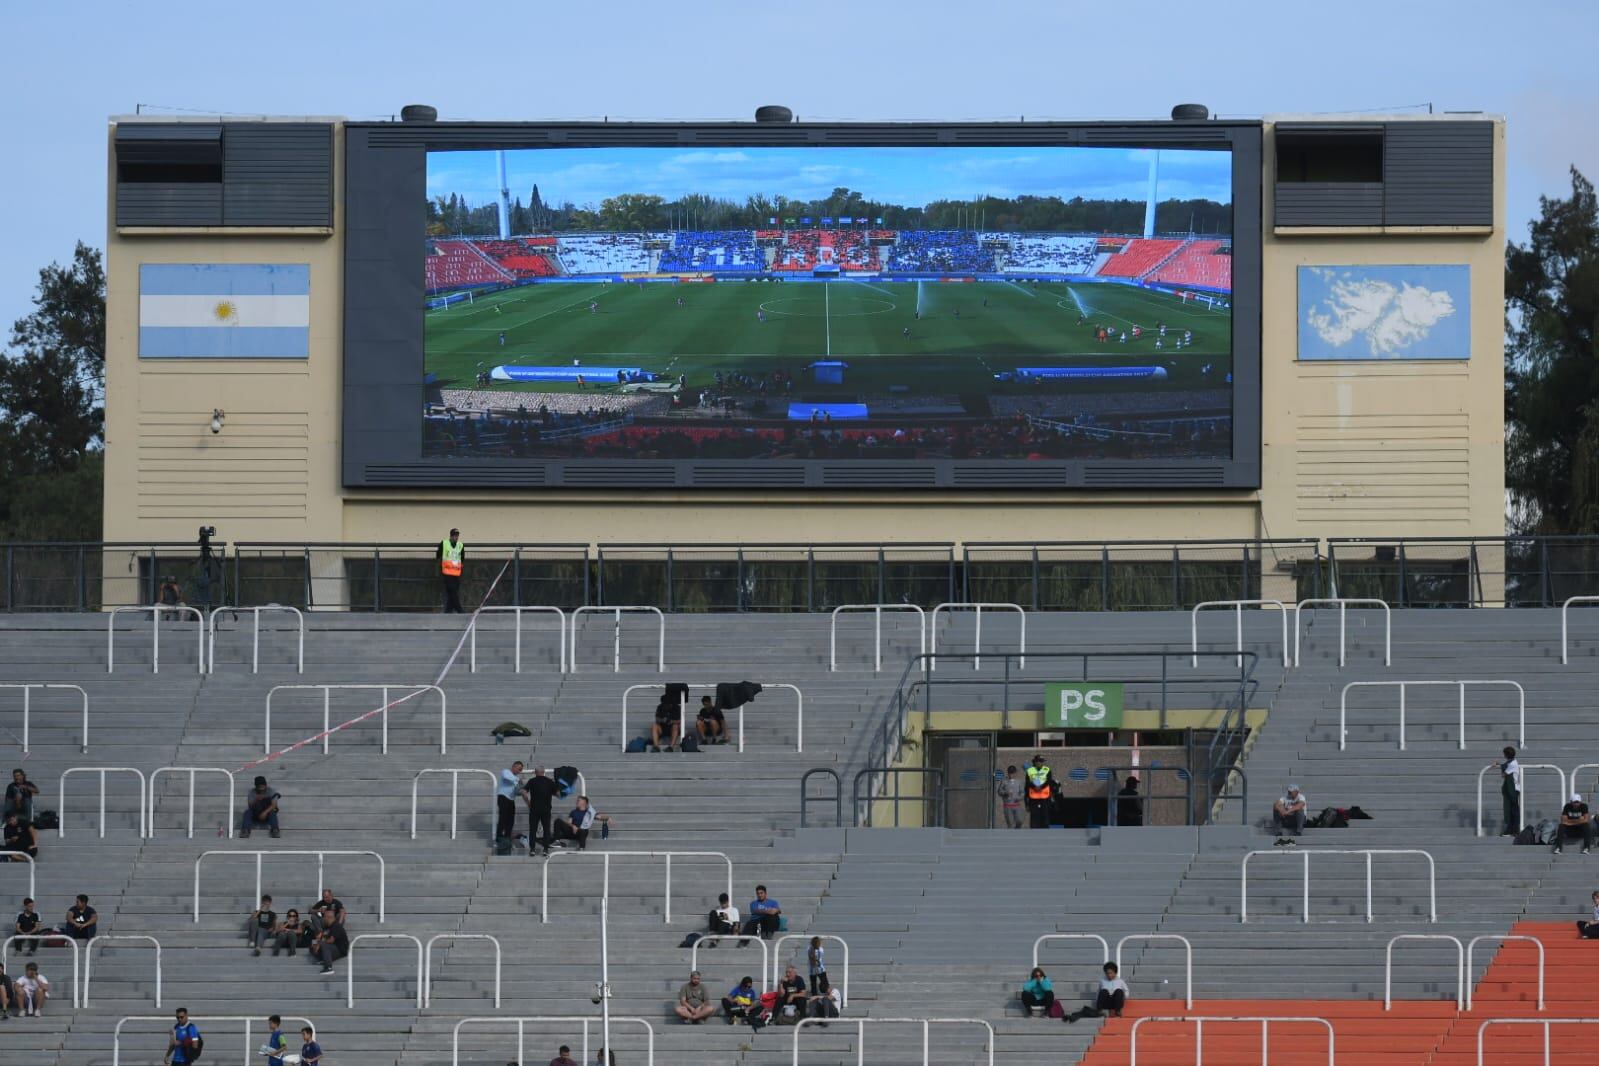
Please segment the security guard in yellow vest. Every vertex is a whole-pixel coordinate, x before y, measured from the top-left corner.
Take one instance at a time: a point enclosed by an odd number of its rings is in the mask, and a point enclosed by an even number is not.
[[[1056,785],[1050,768],[1041,754],[1034,756],[1026,771],[1026,802],[1030,818],[1030,827],[1047,829],[1050,824],[1050,809],[1054,798]]]
[[[460,586],[464,563],[464,545],[460,540],[459,529],[451,529],[448,539],[441,541],[436,551],[436,558],[439,562],[446,602],[445,613],[464,613],[460,600]]]

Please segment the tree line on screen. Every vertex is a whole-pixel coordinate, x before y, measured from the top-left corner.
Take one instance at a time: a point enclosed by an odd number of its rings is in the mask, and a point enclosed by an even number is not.
[[[932,230],[942,229],[1123,234],[1142,232],[1145,206],[1142,200],[1095,200],[1043,196],[995,197],[936,201],[919,208],[869,200],[860,192],[839,186],[827,198],[801,201],[778,196],[752,196],[741,202],[696,194],[669,201],[659,196],[627,193],[604,199],[598,204],[546,203],[536,184],[525,202],[519,195],[511,202],[509,228],[515,234],[557,234],[565,232],[631,232],[682,229],[713,230],[755,230],[806,218],[816,227],[822,218],[867,218],[887,229]],[[496,203],[473,205],[454,193],[428,200],[427,223],[429,236],[496,235],[499,231]],[[1162,233],[1232,234],[1232,205],[1205,199],[1164,201],[1157,204],[1156,229]]]

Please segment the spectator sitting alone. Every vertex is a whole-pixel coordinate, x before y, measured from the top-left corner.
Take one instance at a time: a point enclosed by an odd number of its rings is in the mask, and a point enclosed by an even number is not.
[[[4,816],[15,814],[22,820],[31,821],[33,817],[34,798],[40,791],[37,785],[27,778],[23,769],[13,769],[12,781],[6,787],[4,799]]]
[[[59,934],[78,940],[91,940],[96,936],[98,916],[96,911],[89,903],[89,896],[80,893],[76,898],[75,903],[66,913],[66,921],[59,929]]]
[[[280,836],[278,793],[271,791],[264,776],[256,776],[253,794],[247,798],[247,805],[241,816],[240,836],[248,839],[253,828],[264,825],[269,828],[270,836],[276,838]]]
[[[1594,845],[1596,829],[1593,817],[1580,793],[1572,793],[1569,801],[1562,809],[1553,849],[1554,854],[1561,854],[1566,836],[1580,836],[1583,842],[1582,853],[1587,855]]]
[[[779,901],[768,896],[766,886],[759,884],[756,888],[756,897],[749,905],[748,911],[750,916],[744,925],[743,932],[745,936],[758,936],[764,939],[770,939],[779,931],[781,911]],[[742,941],[740,947],[747,946],[747,941]]]
[[[3,846],[0,846],[0,857],[8,861],[24,861],[16,856],[23,855],[37,859],[39,849],[38,834],[31,822],[23,819],[18,814],[13,813],[6,816],[3,828]]]
[[[1293,845],[1295,837],[1299,836],[1305,828],[1307,800],[1296,784],[1289,783],[1285,796],[1280,797],[1273,805],[1273,827],[1280,835],[1273,846]]]
[[[554,844],[559,847],[566,847],[569,840],[576,843],[578,850],[584,850],[592,827],[595,822],[603,823],[606,834],[612,820],[609,816],[593,811],[587,796],[582,796],[577,799],[577,806],[571,811],[568,819],[556,819],[554,826]]]
[[[681,986],[674,1010],[676,1014],[686,1024],[699,1024],[716,1013],[716,1007],[709,1003],[709,997],[702,982],[700,970],[691,971],[688,982]]]
[[[1588,921],[1579,920],[1575,923],[1580,937],[1590,939],[1599,939],[1599,891],[1594,891],[1590,899],[1593,905],[1592,920]]]
[[[1042,967],[1036,967],[1032,970],[1029,980],[1022,986],[1020,997],[1025,1009],[1030,1016],[1042,1016],[1048,1014],[1055,1000],[1051,982]]]
[[[1103,967],[1104,976],[1101,980],[1095,1003],[1092,1007],[1082,1008],[1065,1017],[1065,1022],[1074,1022],[1084,1017],[1099,1017],[1108,1012],[1114,1017],[1120,1017],[1128,997],[1128,991],[1125,983],[1119,976],[1119,968],[1115,962],[1106,962]]]
[[[335,972],[333,965],[334,961],[344,958],[349,953],[349,938],[346,925],[342,922],[330,925],[317,934],[310,947],[310,956],[312,961],[321,963],[321,974],[330,975]]]

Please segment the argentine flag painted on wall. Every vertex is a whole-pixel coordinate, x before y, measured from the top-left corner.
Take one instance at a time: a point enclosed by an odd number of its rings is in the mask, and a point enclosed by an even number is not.
[[[307,358],[309,354],[309,264],[140,264],[139,357],[145,358]]]

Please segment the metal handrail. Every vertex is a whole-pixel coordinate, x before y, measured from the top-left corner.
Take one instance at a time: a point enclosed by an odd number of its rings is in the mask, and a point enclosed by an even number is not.
[[[1033,944],[1031,968],[1036,969],[1039,965],[1040,949],[1046,942],[1070,940],[1092,940],[1098,942],[1102,949],[1102,963],[1109,963],[1112,958],[1110,948],[1105,938],[1097,934],[1074,933],[1066,934],[1044,934],[1037,938]]]
[[[216,773],[224,775],[228,784],[228,800],[225,822],[225,836],[231,839],[234,835],[236,792],[236,780],[233,772],[219,767],[191,767],[166,766],[157,768],[150,773],[148,788],[148,812],[146,839],[154,839],[155,824],[156,785],[159,774],[188,772],[189,779],[187,838],[194,838],[196,786],[196,775],[200,773]]]
[[[64,826],[66,809],[65,798],[65,787],[67,776],[76,773],[99,773],[99,837],[104,840],[106,827],[106,774],[111,773],[130,773],[136,776],[139,785],[137,818],[138,840],[146,837],[145,807],[147,790],[147,781],[143,772],[134,767],[70,767],[61,773],[58,786],[58,839],[65,836]]]
[[[607,851],[602,854],[603,863],[602,900],[609,900],[610,861],[612,857],[665,858],[664,919],[666,924],[671,924],[671,871],[673,858],[716,858],[726,863],[727,869],[726,891],[731,899],[733,890],[733,861],[725,853],[717,851]],[[572,854],[568,852],[554,852],[542,865],[541,910],[541,923],[549,923],[548,887],[550,862],[557,855]]]
[[[1495,1025],[1537,1025],[1543,1028],[1543,1058],[1544,1066],[1551,1066],[1551,1026],[1569,1024],[1575,1025],[1590,1024],[1599,1024],[1599,1018],[1572,1018],[1550,1019],[1520,1018],[1492,1018],[1482,1022],[1478,1029],[1477,1038],[1477,1066],[1484,1066],[1484,1034],[1489,1027]]]
[[[600,1017],[568,1016],[526,1016],[513,1018],[480,1016],[464,1018],[456,1023],[452,1031],[452,1066],[460,1066],[460,1034],[462,1027],[471,1024],[493,1023],[497,1024],[514,1023],[517,1028],[516,1066],[525,1065],[525,1023],[582,1024],[582,1043],[581,1060],[585,1065],[592,1061],[589,1052],[589,1025],[603,1023]],[[611,1025],[622,1023],[642,1026],[646,1032],[647,1042],[645,1066],[654,1066],[655,1036],[653,1025],[644,1018],[611,1016],[608,1020]]]
[[[37,942],[46,938],[66,944],[72,950],[72,988],[71,1005],[74,1010],[82,1006],[79,972],[80,966],[80,949],[83,942],[73,937],[56,936],[52,931],[42,930],[35,933],[11,935],[0,942],[0,968],[5,968],[8,964],[8,953],[10,945],[16,941],[25,940]]]
[[[139,934],[101,934],[88,941],[84,953],[84,968],[83,987],[80,1006],[87,1008],[89,1004],[89,994],[92,981],[92,960],[95,947],[104,947],[108,942],[119,941],[146,942],[155,948],[155,978],[154,1005],[158,1010],[162,1005],[162,947],[159,940],[154,936]]]
[[[1195,1042],[1196,1054],[1196,1065],[1202,1061],[1203,1024],[1207,1022],[1228,1024],[1243,1023],[1259,1023],[1261,1027],[1261,1066],[1269,1066],[1269,1029],[1272,1024],[1299,1024],[1316,1023],[1325,1027],[1327,1034],[1327,1066],[1335,1066],[1335,1038],[1333,1026],[1327,1019],[1309,1016],[1150,1016],[1136,1019],[1131,1029],[1128,1066],[1136,1066],[1139,1029],[1144,1025],[1151,1023],[1194,1023],[1196,1028]]]
[[[379,905],[378,922],[384,923],[386,915],[386,864],[381,854],[371,850],[315,849],[256,850],[210,850],[202,852],[194,861],[193,920],[197,924],[200,919],[200,874],[203,861],[209,856],[253,856],[255,860],[255,891],[252,899],[257,900],[262,896],[262,860],[267,854],[277,857],[292,856],[317,856],[317,896],[322,892],[326,857],[369,856],[377,860],[379,877],[378,888]]]
[[[1454,686],[1459,688],[1459,750],[1465,750],[1465,695],[1467,686],[1507,686],[1515,688],[1518,695],[1519,729],[1518,740],[1519,746],[1525,746],[1526,695],[1521,683],[1510,680],[1494,679],[1490,680],[1418,680],[1396,681],[1359,681],[1347,683],[1340,692],[1340,725],[1339,748],[1345,750],[1347,730],[1346,721],[1348,691],[1353,688],[1398,688],[1400,693],[1399,710],[1399,750],[1405,750],[1406,701],[1405,694],[1408,687]]]
[[[460,940],[483,940],[492,943],[494,950],[495,981],[494,990],[494,1003],[496,1010],[501,1007],[502,948],[498,938],[489,934],[467,933],[442,933],[432,936],[426,943],[424,954],[423,986],[424,992],[424,1007],[431,1007],[432,963],[432,952],[434,944],[441,939]]]
[[[423,768],[414,775],[411,793],[411,839],[416,839],[418,831],[418,789],[421,778],[428,774],[451,774],[450,836],[452,840],[457,839],[458,783],[461,774],[481,774],[488,777],[491,785],[489,827],[492,836],[497,815],[497,806],[495,802],[499,781],[493,771],[481,768]]]
[[[767,978],[770,965],[770,948],[766,940],[758,935],[712,933],[699,936],[691,946],[691,971],[698,970],[697,954],[702,944],[709,942],[737,941],[741,947],[751,942],[756,943],[761,949],[762,960],[759,971],[761,984],[760,991],[764,995],[768,990],[769,986]]]
[[[520,606],[481,606],[473,617],[469,627],[470,637],[470,648],[469,657],[471,673],[477,673],[477,632],[479,615],[492,612],[513,613],[515,621],[514,638],[514,673],[522,673],[522,616],[524,612],[553,613],[558,617],[558,672],[565,673],[567,668],[567,614],[557,606]]]
[[[758,682],[763,689],[786,689],[795,693],[797,704],[796,753],[803,753],[803,723],[804,695],[799,687],[790,683],[768,682]],[[627,700],[632,693],[639,690],[652,690],[663,689],[663,683],[643,683],[631,685],[624,689],[621,702],[621,750],[625,753],[629,739],[627,728]],[[738,753],[744,753],[744,713],[747,703],[736,708],[738,715]],[[687,692],[680,701],[680,724],[685,736],[689,727],[686,721],[688,717]],[[716,690],[717,683],[686,683],[686,690],[705,689]]]
[[[244,1022],[244,1044],[248,1058],[253,1052],[251,1034],[253,1024],[261,1019],[257,1016],[198,1016],[190,1015],[188,1020],[192,1023]],[[115,1024],[113,1036],[113,1053],[112,1066],[120,1066],[120,1042],[123,1026],[129,1022],[161,1022],[169,1029],[173,1022],[172,1016],[124,1016]],[[315,1032],[316,1028],[311,1019],[301,1016],[282,1016],[282,1023],[301,1022]]]
[[[1013,603],[966,601],[943,603],[935,606],[928,621],[931,637],[931,652],[934,658],[929,668],[936,669],[937,646],[937,627],[939,611],[972,609],[975,613],[974,655],[974,670],[980,670],[981,634],[982,609],[1014,611],[1018,614],[1020,627],[1018,650],[1020,654],[1019,669],[1025,669],[1026,636],[1026,612],[1021,606]]]
[[[1346,657],[1347,608],[1351,606],[1381,606],[1385,621],[1385,641],[1384,666],[1391,666],[1391,643],[1392,633],[1391,610],[1386,601],[1374,598],[1344,598],[1332,597],[1301,600],[1294,607],[1294,649],[1293,664],[1296,668],[1300,663],[1300,620],[1306,607],[1339,606],[1339,667],[1344,668]]]
[[[219,614],[231,611],[235,616],[240,612],[251,612],[253,616],[252,674],[259,674],[259,647],[262,612],[280,612],[294,615],[297,625],[297,673],[304,674],[305,624],[304,615],[298,608],[277,604],[254,606],[223,606],[212,609],[209,620],[208,672],[215,672],[216,625]]]
[[[1392,1007],[1391,987],[1392,983],[1393,951],[1395,944],[1401,941],[1445,941],[1453,944],[1457,948],[1456,1000],[1457,1010],[1466,1010],[1467,969],[1465,948],[1457,937],[1445,934],[1401,934],[1390,938],[1385,949],[1385,970],[1384,1007],[1385,1011],[1391,1011]]]
[[[778,968],[781,963],[781,947],[784,942],[790,940],[809,940],[813,935],[818,936],[823,940],[836,942],[842,947],[843,963],[843,978],[840,988],[841,1006],[847,1009],[849,996],[848,990],[849,982],[849,946],[846,940],[840,936],[828,934],[810,934],[789,933],[778,936],[772,943],[771,963],[772,967],[772,987],[779,983]]]
[[[32,897],[37,895],[36,880],[36,862],[33,857],[22,851],[6,853],[5,857],[7,861],[0,864],[0,868],[4,868],[16,861],[24,861],[28,864],[29,878],[29,885],[28,896]]]
[[[362,941],[409,941],[417,948],[416,973],[416,1007],[421,1010],[424,1005],[424,948],[419,938],[411,934],[393,933],[364,933],[350,938],[348,950],[344,962],[347,979],[347,1008],[354,1009],[354,958],[356,946]]]
[[[1198,667],[1198,638],[1197,625],[1199,612],[1203,609],[1218,607],[1232,607],[1236,613],[1236,641],[1240,667],[1244,648],[1243,633],[1243,606],[1275,606],[1281,613],[1283,667],[1287,669],[1290,665],[1287,624],[1289,607],[1279,600],[1270,599],[1230,600],[1201,601],[1191,609],[1191,647],[1193,651],[1193,666]]]
[[[1562,665],[1569,665],[1568,642],[1568,610],[1574,604],[1599,604],[1599,596],[1589,595],[1568,597],[1561,605],[1561,659]]]
[[[936,825],[943,825],[945,818],[943,787],[944,776],[942,768],[932,767],[906,767],[879,766],[864,768],[855,774],[852,789],[852,820],[855,828],[873,827],[872,804],[880,801],[891,803],[894,815],[894,827],[899,826],[899,809],[902,802],[934,802]],[[912,774],[927,778],[936,776],[935,794],[931,796],[924,790],[921,796],[903,798],[899,793],[898,783],[900,775]],[[891,776],[895,783],[894,795],[890,797],[868,795],[863,801],[860,787],[862,779],[877,774]],[[864,824],[861,818],[861,812],[864,801],[866,813]]]
[[[1478,771],[1476,787],[1476,811],[1475,836],[1480,837],[1484,836],[1482,821],[1484,809],[1483,794],[1483,783],[1485,774],[1490,770],[1499,768],[1499,764],[1488,764]],[[1523,772],[1530,769],[1547,769],[1554,770],[1560,778],[1560,794],[1559,801],[1562,807],[1571,793],[1567,789],[1567,779],[1565,773],[1556,764],[1518,763]],[[1525,806],[1518,801],[1519,818],[1520,824],[1516,825],[1517,832],[1526,826]],[[1574,785],[1575,779],[1574,775],[1572,779]]]
[[[22,690],[23,696],[22,753],[26,755],[30,753],[31,690],[36,689],[46,690],[55,689],[67,689],[77,691],[81,697],[82,729],[80,744],[80,753],[86,753],[88,745],[88,697],[85,689],[75,684],[34,682],[30,683],[6,682],[0,684],[0,690]]]
[[[882,667],[882,612],[886,610],[911,611],[919,617],[919,652],[924,656],[927,652],[927,622],[926,613],[920,606],[906,603],[877,604],[846,604],[835,607],[831,613],[830,630],[830,672],[837,672],[836,652],[837,648],[836,635],[839,613],[870,610],[874,612],[874,671],[880,672]]]
[[[1578,779],[1581,772],[1586,769],[1599,769],[1599,763],[1584,763],[1578,765],[1571,770],[1569,777],[1569,782],[1572,792],[1580,791],[1580,787]]]
[[[614,614],[613,672],[620,672],[620,624],[622,612],[655,614],[658,621],[658,672],[665,672],[664,653],[665,615],[658,607],[643,605],[591,606],[585,605],[574,609],[570,616],[571,638],[569,648],[569,673],[578,673],[577,643],[578,639],[578,620],[583,614],[605,612]]]
[[[1465,981],[1465,998],[1464,1009],[1468,1011],[1472,1009],[1473,1001],[1473,985],[1469,978],[1474,971],[1472,965],[1474,949],[1479,942],[1487,940],[1497,940],[1502,942],[1517,941],[1532,942],[1538,949],[1538,981],[1537,1008],[1540,1012],[1545,1009],[1545,980],[1546,958],[1545,946],[1541,940],[1532,936],[1513,934],[1482,934],[1471,939],[1466,946],[1465,969],[1467,977]]]
[[[807,791],[809,778],[823,774],[833,778],[835,785],[835,827],[843,828],[842,780],[835,770],[825,767],[818,767],[805,771],[801,778],[800,819],[800,828],[807,828],[807,817],[808,805],[813,802],[825,801],[826,797],[810,797]]]
[[[1185,936],[1174,934],[1150,933],[1152,934],[1130,934],[1118,940],[1115,951],[1115,958],[1118,974],[1122,971],[1122,949],[1124,944],[1130,940],[1150,941],[1155,940],[1165,940],[1181,942],[1185,951],[1185,1009],[1193,1010],[1193,950],[1191,942]]]
[[[830,1024],[855,1024],[857,1028],[857,1066],[865,1066],[865,1032],[867,1024],[899,1024],[920,1025],[922,1029],[922,1066],[930,1066],[930,1025],[980,1025],[987,1033],[986,1049],[988,1066],[993,1066],[995,1049],[995,1032],[991,1023],[983,1019],[969,1018],[928,1018],[872,1017],[845,1019],[807,1018],[798,1020],[793,1027],[792,1066],[799,1066],[800,1056],[799,1042],[801,1032],[807,1025],[824,1027]]]
[[[430,691],[438,694],[441,704],[441,723],[440,754],[447,754],[447,725],[448,707],[446,693],[436,684],[414,684],[338,683],[334,684],[288,684],[273,686],[266,695],[264,729],[264,753],[271,754],[271,711],[273,694],[286,690],[321,691],[323,695],[324,724],[321,736],[324,755],[329,754],[331,734],[337,730],[332,728],[330,702],[332,691],[380,691],[383,703],[374,713],[378,713],[382,724],[382,754],[388,754],[388,711],[393,707]],[[410,693],[391,703],[387,695],[392,689]]]
[[[205,629],[206,619],[201,609],[184,605],[177,606],[156,604],[147,606],[121,606],[113,608],[107,617],[107,637],[108,649],[107,672],[114,673],[114,641],[116,616],[125,613],[150,613],[152,617],[152,673],[159,673],[159,635],[161,614],[168,611],[178,614],[193,614],[197,625],[197,672],[202,675],[206,672]]]
[[[1372,906],[1372,856],[1377,855],[1420,855],[1427,860],[1429,875],[1430,922],[1437,923],[1436,888],[1436,871],[1434,859],[1429,852],[1419,849],[1316,849],[1300,848],[1292,852],[1255,850],[1246,853],[1241,862],[1241,899],[1240,922],[1247,922],[1247,872],[1249,859],[1259,855],[1279,855],[1296,853],[1303,857],[1303,922],[1309,924],[1309,882],[1310,858],[1312,854],[1364,855],[1366,878],[1366,920],[1368,924],[1374,920]]]

